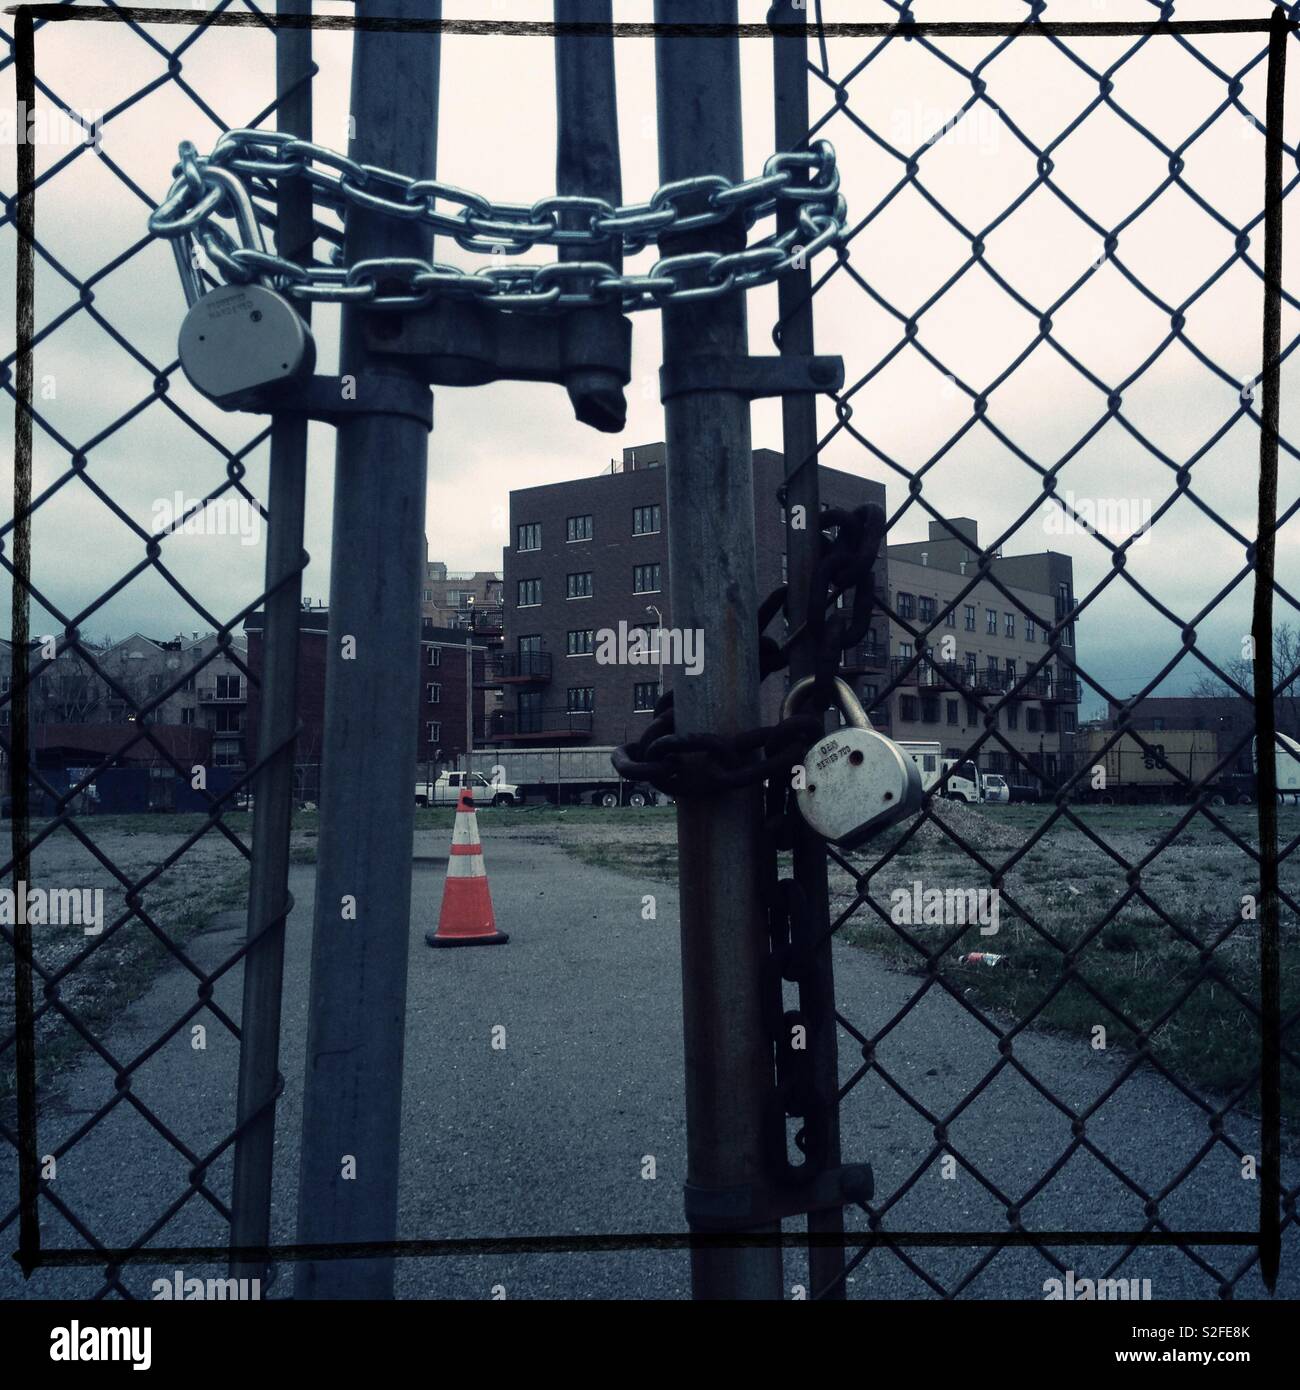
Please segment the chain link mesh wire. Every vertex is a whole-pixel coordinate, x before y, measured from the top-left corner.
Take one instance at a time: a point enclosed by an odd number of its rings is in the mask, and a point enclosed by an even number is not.
[[[1007,715],[1055,675],[1058,710],[1101,696],[1120,709],[1102,744],[1063,762],[1033,818],[999,826],[996,806],[963,815],[935,789],[917,821],[850,856],[832,850],[830,930],[881,953],[894,969],[863,998],[837,972],[843,1159],[874,1162],[876,1195],[853,1214],[845,1276],[808,1296],[981,1297],[986,1271],[1010,1267],[1021,1297],[1106,1297],[1077,1281],[1151,1279],[1152,1291],[1116,1282],[1110,1297],[1225,1297],[1260,1293],[1256,1169],[1260,1148],[1260,923],[1243,919],[1242,895],[1259,895],[1260,857],[1254,811],[1229,811],[1215,788],[1250,747],[1255,710],[1241,672],[1204,633],[1227,603],[1248,607],[1254,569],[1264,251],[1264,105],[1269,36],[1139,35],[1103,39],[1014,33],[1018,21],[1114,20],[1116,7],[1008,6],[992,16],[886,0],[872,13],[822,0],[808,11],[809,138],[836,144],[851,214],[845,242],[812,280],[819,349],[844,351],[847,381],[818,444],[822,462],[886,478],[891,541],[952,538],[970,551],[955,593],[918,619],[888,595],[893,634],[913,647],[873,676],[877,720],[908,692],[975,706],[974,731],[953,754],[982,761],[996,751],[1010,782],[1043,780],[1046,768],[1008,728]],[[1126,623],[1141,634],[1134,701],[1191,667],[1239,698],[1249,726],[1203,765],[1170,776],[1180,804],[1160,812],[1082,806],[1095,767],[1133,725],[1127,699],[1087,658]],[[965,604],[980,602],[1046,631],[1040,655],[1013,676],[975,679],[940,646],[947,631],[967,646]],[[1004,552],[1042,550],[1044,507],[1070,517],[1080,592],[1034,605],[990,563]],[[1294,1122],[1297,1098],[1295,826],[1281,826],[1283,1111]],[[1000,891],[999,933],[985,936],[972,917],[911,918],[894,895],[912,885]],[[1114,536],[1073,501],[1117,486],[1104,448],[1123,455],[1125,497],[1163,479],[1148,517]],[[836,35],[835,23],[987,19],[1006,21],[1009,32],[975,39]],[[1196,438],[1143,387],[1154,379],[1172,402],[1165,365],[1176,351],[1217,413]],[[1004,524],[975,546],[944,505],[965,474]],[[1153,121],[1141,86],[1154,58],[1177,90],[1192,119]],[[1295,1283],[1296,1192],[1294,1163],[1282,1169],[1283,1287]],[[1194,241],[1213,250],[1176,291],[1150,271],[1153,249],[1171,263]],[[1223,458],[1232,431],[1242,431],[1241,522],[1224,507]],[[1284,536],[1300,504],[1284,417],[1277,526]],[[1206,308],[1217,293],[1251,326],[1244,352],[1227,354],[1225,311]],[[1064,92],[1046,117],[1015,77],[1030,69]],[[1222,581],[1191,528],[1213,529],[1235,556]],[[1080,181],[1070,142],[1101,125],[1091,181]],[[1282,365],[1297,346],[1293,272],[1283,283]],[[1276,624],[1294,622],[1296,602],[1278,575]],[[1295,144],[1284,143],[1284,197],[1297,183]],[[1154,4],[1139,20],[1178,20],[1173,3]],[[1164,733],[1130,732],[1149,759]],[[1296,680],[1293,656],[1274,673],[1279,692]],[[1107,275],[1127,296],[1093,298]],[[1141,560],[1177,557],[1151,579]],[[924,737],[954,741],[942,721]],[[1206,193],[1209,166],[1228,176]],[[1077,255],[1079,229],[1097,255]]]
[[[35,21],[36,101],[50,132],[63,119],[63,139],[37,137],[33,400],[32,570],[25,584],[33,636],[52,635],[53,647],[32,646],[31,680],[76,657],[83,680],[99,683],[132,731],[64,776],[33,767],[32,883],[63,888],[95,883],[106,891],[102,931],[82,937],[39,927],[31,933],[39,1119],[39,1215],[43,1248],[95,1252],[155,1245],[220,1247],[229,1240],[231,1151],[237,1136],[233,1088],[205,1082],[202,1058],[228,1058],[239,1043],[238,996],[229,994],[247,949],[239,927],[205,945],[195,932],[213,927],[216,907],[242,907],[252,842],[244,800],[262,763],[246,762],[188,798],[196,808],[169,837],[140,819],[110,820],[82,814],[85,791],[127,755],[158,784],[190,787],[204,746],[157,727],[177,693],[211,681],[217,664],[255,693],[259,682],[238,633],[247,616],[263,606],[263,549],[231,534],[198,554],[191,537],[228,526],[203,520],[240,507],[254,534],[270,520],[263,503],[269,421],[217,412],[187,385],[175,355],[176,330],[183,307],[169,247],[147,234],[144,223],[164,190],[176,126],[215,131],[274,123],[274,40],[263,10],[221,0],[212,15],[243,8],[261,23],[223,32],[217,54],[209,24],[145,27],[128,18],[96,25]],[[195,628],[216,635],[193,664],[182,660],[148,686],[108,659],[101,636],[123,611],[173,611],[178,596]],[[0,1045],[5,1081],[0,1136],[6,1151],[0,1225],[9,1250],[18,1247],[15,972],[18,927],[0,924]],[[105,1037],[160,964],[172,963],[185,983],[169,993],[170,1017],[158,1031],[138,1023]],[[103,1259],[91,1281],[71,1270],[55,1288],[96,1296],[148,1297],[147,1270]],[[1,225],[8,283],[13,284],[18,208],[16,167],[6,150]],[[179,1068],[205,1102],[175,1114],[175,1090],[155,1085],[161,1071]],[[15,31],[7,20],[0,59],[6,115],[15,109]],[[22,656],[13,651],[0,745],[8,765]],[[7,407],[19,410],[11,313],[0,376]],[[169,458],[185,504],[157,512],[159,463]],[[14,515],[0,525],[0,565],[16,584]],[[112,101],[90,118],[63,83]],[[118,569],[108,533],[133,545],[136,559]],[[16,875],[7,826],[1,876]],[[242,58],[241,81],[229,81],[232,49]],[[97,126],[99,143],[85,143],[79,133]],[[75,564],[79,581],[65,584],[64,566]],[[226,607],[215,608],[200,593],[221,594]],[[225,1274],[206,1262],[193,1272]],[[109,1185],[114,1201],[95,1200]]]
[[[926,37],[834,40],[825,24],[862,16],[816,6],[809,79],[817,112],[808,140],[830,136],[841,153],[852,220],[846,246],[815,276],[815,304],[825,346],[844,351],[849,374],[821,451],[847,450],[890,485],[893,529],[924,517],[951,531],[939,487],[944,461],[971,431],[1017,466],[1023,507],[980,552],[987,557],[1017,537],[1104,426],[1120,430],[1170,477],[1147,528],[1158,548],[1175,505],[1190,506],[1241,550],[1239,571],[1195,607],[1161,595],[1133,572],[1136,541],[1092,533],[1105,573],[1065,607],[1033,612],[997,574],[977,567],[975,584],[1049,630],[1041,659],[1004,688],[975,688],[931,650],[944,630],[943,608],[928,622],[890,613],[916,647],[878,690],[880,704],[924,680],[977,708],[987,727],[965,752],[1000,751],[1029,776],[1041,773],[1004,733],[1005,711],[1026,695],[1041,696],[1049,664],[1059,683],[1118,700],[1065,637],[1077,622],[1083,654],[1104,596],[1118,589],[1177,634],[1176,651],[1152,666],[1141,693],[1191,659],[1248,697],[1194,631],[1253,576],[1252,535],[1199,493],[1196,470],[1235,426],[1259,427],[1252,375],[1227,368],[1195,328],[1197,304],[1236,267],[1261,281],[1262,185],[1251,182],[1247,211],[1218,209],[1184,170],[1189,151],[1234,119],[1261,145],[1263,39],[1230,65],[1207,37],[1134,38],[1100,61],[1085,42],[1013,35],[986,41],[980,59]],[[1050,1226],[1109,1235],[1097,1274],[1118,1278],[1158,1267],[1179,1292],[1228,1295],[1258,1287],[1252,1210],[1229,1185],[1258,1146],[1250,1114],[1258,1068],[1226,1067],[1207,1085],[1204,1048],[1189,1080],[1184,1057],[1162,1045],[1193,997],[1208,988],[1225,1002],[1199,1017],[1236,1031],[1237,1053],[1257,1055],[1259,1008],[1251,930],[1227,912],[1213,928],[1165,902],[1150,880],[1190,831],[1230,848],[1247,878],[1259,861],[1250,822],[1198,798],[1138,847],[1069,799],[1089,770],[1069,767],[1039,821],[1010,844],[982,842],[972,822],[931,805],[919,824],[870,854],[837,855],[835,930],[889,950],[917,982],[840,1002],[844,1080],[845,1159],[872,1158],[878,1190],[860,1214],[845,1280],[861,1293],[884,1288],[947,1297],[979,1293],[981,1275],[1017,1242],[1049,1277],[1082,1267],[1083,1256],[1033,1237],[1044,1200],[1067,1190]],[[168,168],[175,122],[150,113],[177,100],[221,130],[266,126],[275,103],[204,86],[208,27],[161,32],[126,21],[87,28],[115,46],[121,92],[103,116],[104,147],[39,158],[36,192],[48,198],[80,178],[93,237],[73,237],[66,219],[38,218],[35,364],[69,332],[101,363],[93,416],[34,392],[36,566],[27,587],[35,632],[48,632],[134,714],[134,744],[151,749],[157,768],[189,782],[190,766],[149,724],[195,669],[142,696],[104,664],[92,634],[105,609],[134,586],[155,582],[182,599],[217,640],[203,667],[225,657],[252,683],[255,674],[231,640],[245,617],[264,603],[255,551],[240,556],[245,597],[229,611],[213,611],[172,557],[184,518],[151,528],[128,487],[132,429],[167,424],[147,447],[201,459],[200,512],[237,497],[268,519],[253,486],[270,431],[206,408],[176,370],[172,311],[146,348],[126,332],[146,263],[175,291],[165,249],[141,230],[162,189],[141,171]],[[40,1206],[45,1244],[98,1251],[167,1241],[221,1245],[228,1228],[232,1095],[214,1096],[203,1134],[180,1132],[149,1091],[153,1067],[189,1054],[193,1026],[206,1025],[211,1049],[237,1044],[240,1029],[217,995],[246,948],[199,952],[168,883],[215,846],[236,865],[251,858],[246,825],[231,812],[253,769],[222,793],[205,792],[191,827],[147,862],[75,809],[79,793],[114,761],[109,755],[64,786],[38,769],[32,782],[53,810],[33,823],[33,861],[60,843],[79,848],[121,898],[99,935],[70,951],[33,934],[38,1061],[74,1054],[102,1064],[96,1078],[40,1112],[39,1153],[56,1161],[62,1182],[41,1179]],[[1125,401],[1160,353],[1109,381],[1073,350],[1060,324],[1106,266],[1169,322],[1170,333],[1237,402],[1199,446],[1170,448],[1125,413]],[[923,877],[945,847],[1001,895],[1007,935],[989,942],[960,931],[925,932],[892,920],[887,883],[900,866]],[[1054,295],[1030,296],[985,246],[1037,189],[1097,241],[1097,262]],[[1177,187],[1229,242],[1219,263],[1175,301],[1156,291],[1125,261],[1123,237],[1156,209],[1166,188]],[[1045,463],[999,423],[998,390],[1016,390],[1039,343],[1106,403],[1103,415]],[[1166,163],[1150,192],[1116,219],[1101,218],[1053,177],[1062,149],[1076,132],[1100,121]],[[1033,162],[1028,186],[991,215],[970,216],[926,183],[948,136],[981,119]],[[873,384],[900,360],[924,361],[968,412],[955,430],[922,453],[883,443],[867,406]],[[142,942],[179,964],[189,982],[161,1033],[135,1033],[130,1055],[110,1050],[95,977],[137,967]],[[977,278],[1038,325],[1026,346],[990,375],[948,362],[942,333],[927,331]],[[1217,94],[1176,143],[1127,111],[1118,80],[1155,45],[1171,46]],[[890,279],[866,248],[902,195],[920,199],[939,239],[966,243],[959,265],[925,290]],[[1057,62],[1094,89],[1062,129],[1031,135],[1026,114],[999,102],[1000,56]],[[1068,879],[1074,865],[1045,859],[1053,831],[1065,827],[1114,871],[1114,897],[1062,924],[1015,875],[1043,853],[1036,875]],[[937,72],[969,89],[910,142],[872,124],[860,95],[900,53],[917,68],[911,86],[922,104]],[[87,518],[104,521],[130,533],[140,556],[82,606],[60,603],[56,556]],[[1232,1245],[1182,1238],[1179,1203],[1212,1166]],[[1171,978],[1148,999],[1118,989],[1116,971],[1089,974],[1094,961],[1147,968],[1161,945]],[[1163,1165],[1150,1152],[1158,1094],[1178,1096],[1199,1132],[1174,1127]],[[1036,1048],[1031,1030],[1042,1021],[1075,1034],[1101,1023],[1124,1046],[1094,1055],[1073,1038]],[[94,1294],[140,1296],[143,1272],[104,1260]],[[1295,987],[1284,996],[1283,1091],[1295,1096]],[[1294,838],[1281,848],[1287,951],[1294,951]],[[926,1029],[956,1034],[961,1055],[923,1067]],[[950,966],[957,947],[1004,945],[995,969]],[[862,316],[863,331],[843,340],[825,328],[834,302]],[[17,209],[12,169],[6,165],[0,232],[12,245]],[[40,98],[76,122],[78,113],[37,65]],[[105,1181],[121,1189],[110,1213],[90,1219],[88,1196]],[[16,929],[0,923],[0,979],[12,981]],[[4,1097],[0,1137],[11,1157],[19,1144],[11,1097]],[[0,1026],[0,1054],[11,1071],[17,1036],[10,1006]],[[0,526],[0,563],[12,581],[14,518]],[[6,344],[0,386],[14,408],[16,352]],[[143,164],[114,150],[113,129],[132,128]],[[1283,1236],[1295,1243],[1295,1182],[1283,1191]],[[6,1184],[0,1230],[15,1232],[20,1208]],[[1060,1047],[1092,1059],[1065,1085]],[[0,71],[12,82],[13,34],[4,29]],[[868,172],[848,172],[854,145],[874,160]],[[1279,527],[1300,506],[1284,482]],[[1140,1098],[1116,1126],[1108,1117],[1135,1090]],[[885,0],[882,13],[906,19],[914,7]],[[968,1140],[962,1126],[982,1113],[988,1127]],[[866,323],[889,325],[888,342],[874,342]],[[947,1158],[957,1176],[934,1194]],[[1019,1105],[1001,1093],[1010,1081],[1022,1088]],[[270,23],[259,36],[270,71]],[[1043,1135],[1023,1140],[1027,1116]]]

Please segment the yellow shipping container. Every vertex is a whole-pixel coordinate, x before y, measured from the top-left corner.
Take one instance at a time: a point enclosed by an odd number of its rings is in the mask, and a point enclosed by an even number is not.
[[[1105,785],[1096,791],[1116,791],[1131,787],[1153,792],[1165,787],[1172,793],[1192,791],[1185,781],[1200,785],[1210,778],[1219,760],[1216,733],[1208,730],[1152,730],[1126,731],[1103,753],[1104,744],[1115,736],[1114,731],[1090,730],[1079,739],[1078,760],[1090,770],[1082,787],[1093,791],[1095,775],[1090,771],[1099,765],[1105,769]]]

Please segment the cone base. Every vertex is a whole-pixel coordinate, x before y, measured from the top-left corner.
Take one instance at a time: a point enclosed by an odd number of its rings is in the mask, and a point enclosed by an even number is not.
[[[458,937],[454,936],[439,936],[433,931],[425,933],[425,939],[428,946],[440,948],[506,944],[509,940],[508,934],[498,931],[483,935]]]

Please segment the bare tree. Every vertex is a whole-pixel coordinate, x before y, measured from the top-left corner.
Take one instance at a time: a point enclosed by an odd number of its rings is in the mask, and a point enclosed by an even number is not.
[[[1274,680],[1280,691],[1276,701],[1275,717],[1279,731],[1296,737],[1300,732],[1300,626],[1283,624],[1274,629],[1273,640]],[[1254,665],[1247,657],[1239,655],[1218,663],[1220,668],[1237,686],[1254,695]],[[1192,686],[1192,695],[1203,698],[1240,698],[1237,691],[1217,676],[1205,670]]]

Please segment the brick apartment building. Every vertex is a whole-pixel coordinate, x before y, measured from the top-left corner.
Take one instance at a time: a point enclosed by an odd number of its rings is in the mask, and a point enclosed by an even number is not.
[[[940,741],[947,757],[961,756],[985,730],[983,707],[1004,700],[996,715],[996,730],[1049,784],[1071,766],[1081,686],[1068,662],[1077,660],[1075,623],[1064,626],[1053,652],[1050,629],[1073,605],[1072,560],[1057,552],[996,557],[989,568],[1007,593],[985,578],[965,593],[980,560],[977,522],[961,517],[946,523],[930,522],[928,540],[887,546],[891,609],[899,620],[890,623],[890,679],[903,678],[891,701],[890,733],[898,740]],[[983,771],[1004,773],[1017,782],[1031,776],[1003,745],[991,740],[980,749],[978,761]],[[922,664],[905,676],[922,635],[940,672]],[[1027,684],[1022,679],[1045,655],[1049,660]]]
[[[420,714],[412,745],[413,781],[436,776],[439,766],[453,763],[465,751],[467,702],[473,704],[475,743],[482,743],[484,732],[483,677],[488,648],[481,636],[468,629],[440,628],[426,620],[422,625],[419,660]],[[298,718],[301,726],[295,754],[295,794],[300,800],[318,801],[323,745],[328,608],[316,607],[301,611],[299,629]],[[250,615],[245,624],[250,672],[260,681],[264,658],[264,616],[260,611]],[[254,685],[249,701],[250,749],[255,746],[258,715],[258,687]],[[466,643],[468,639],[473,664],[471,679],[466,679]]]
[[[504,554],[505,598],[504,642],[500,657],[489,661],[488,677],[504,691],[503,708],[488,724],[488,741],[507,746],[590,743],[599,746],[623,743],[638,736],[648,722],[660,688],[659,647],[654,630],[673,627],[670,592],[664,443],[625,448],[622,461],[597,476],[512,491],[510,498],[510,543]],[[784,582],[784,516],[777,495],[784,476],[782,454],[759,448],[753,452],[758,594],[763,597]],[[884,488],[876,483],[823,466],[820,492],[825,505],[849,508],[871,502],[884,506]],[[621,623],[628,635],[639,628],[651,660],[640,664],[603,662],[597,658],[601,632],[619,632]],[[848,655],[844,673],[855,681],[885,664],[885,623],[881,622],[873,640]],[[775,719],[785,686],[774,676],[763,687],[763,719]],[[663,665],[663,687],[690,676],[670,664]]]

